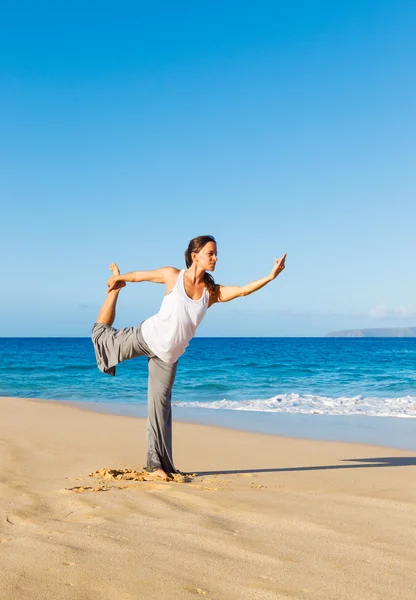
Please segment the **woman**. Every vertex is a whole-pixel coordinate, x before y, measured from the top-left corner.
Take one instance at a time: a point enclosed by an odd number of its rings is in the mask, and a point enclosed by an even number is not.
[[[241,296],[246,296],[258,290],[274,279],[285,267],[286,254],[280,259],[275,259],[275,265],[268,276],[242,286],[224,286],[216,284],[208,271],[214,271],[218,259],[216,241],[212,236],[200,236],[191,240],[185,253],[186,269],[180,270],[173,267],[164,267],[150,271],[138,271],[121,275],[116,264],[109,266],[113,274],[108,281],[107,296],[91,333],[99,369],[110,375],[115,375],[116,365],[128,359],[143,355],[148,357],[148,416],[146,432],[147,446],[147,470],[166,481],[170,478],[169,474],[177,472],[172,461],[172,435],[171,392],[175,377],[178,359],[184,352],[209,307],[218,302],[227,302]],[[165,284],[166,292],[159,312],[145,321],[138,327],[130,327],[117,330],[112,327],[119,291],[129,282],[139,282],[143,281]]]

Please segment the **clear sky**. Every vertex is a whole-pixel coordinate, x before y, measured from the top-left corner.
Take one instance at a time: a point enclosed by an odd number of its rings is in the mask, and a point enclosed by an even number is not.
[[[221,284],[241,284],[269,274],[275,257],[287,252],[287,268],[279,278],[255,295],[211,308],[197,333],[204,336],[320,336],[334,329],[416,326],[416,204],[415,197],[416,169],[416,3],[409,0],[289,1],[131,2],[30,2],[4,5],[0,22],[0,175],[2,278],[0,336],[88,336],[105,293],[109,262],[117,261],[123,272],[166,265],[183,266],[183,253],[191,237],[207,233],[217,237],[220,260],[214,277]],[[147,283],[130,285],[121,293],[116,326],[135,325],[158,309],[164,287]]]

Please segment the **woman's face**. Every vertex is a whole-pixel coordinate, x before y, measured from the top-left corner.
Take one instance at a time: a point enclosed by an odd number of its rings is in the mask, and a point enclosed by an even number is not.
[[[217,254],[217,247],[215,242],[208,242],[199,252],[193,253],[193,257],[194,263],[196,262],[198,267],[207,271],[214,271],[216,263],[218,259]]]

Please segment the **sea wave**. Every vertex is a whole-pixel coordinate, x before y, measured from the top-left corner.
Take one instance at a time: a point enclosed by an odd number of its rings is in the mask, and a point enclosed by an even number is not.
[[[190,402],[175,402],[173,406],[188,408],[222,409],[227,410],[282,413],[334,415],[355,415],[385,417],[393,417],[416,418],[416,396],[388,397],[366,397],[362,396],[342,397],[331,397],[315,395],[303,395],[293,393],[278,395],[268,399],[242,400],[223,400],[209,402],[205,401],[201,402],[196,401]]]

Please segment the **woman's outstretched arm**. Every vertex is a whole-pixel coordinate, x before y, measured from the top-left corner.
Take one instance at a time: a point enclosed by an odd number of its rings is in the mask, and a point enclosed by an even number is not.
[[[219,285],[216,293],[210,303],[211,304],[218,302],[227,302],[239,297],[246,296],[260,289],[276,278],[281,273],[285,267],[286,252],[281,259],[275,259],[275,264],[270,274],[264,278],[254,281],[242,286],[225,286]]]
[[[142,282],[146,281],[164,284],[169,284],[171,280],[176,280],[179,270],[174,267],[162,267],[154,270],[144,271],[137,271],[110,277],[107,282],[108,286],[107,293],[114,289],[115,289],[117,282]]]

